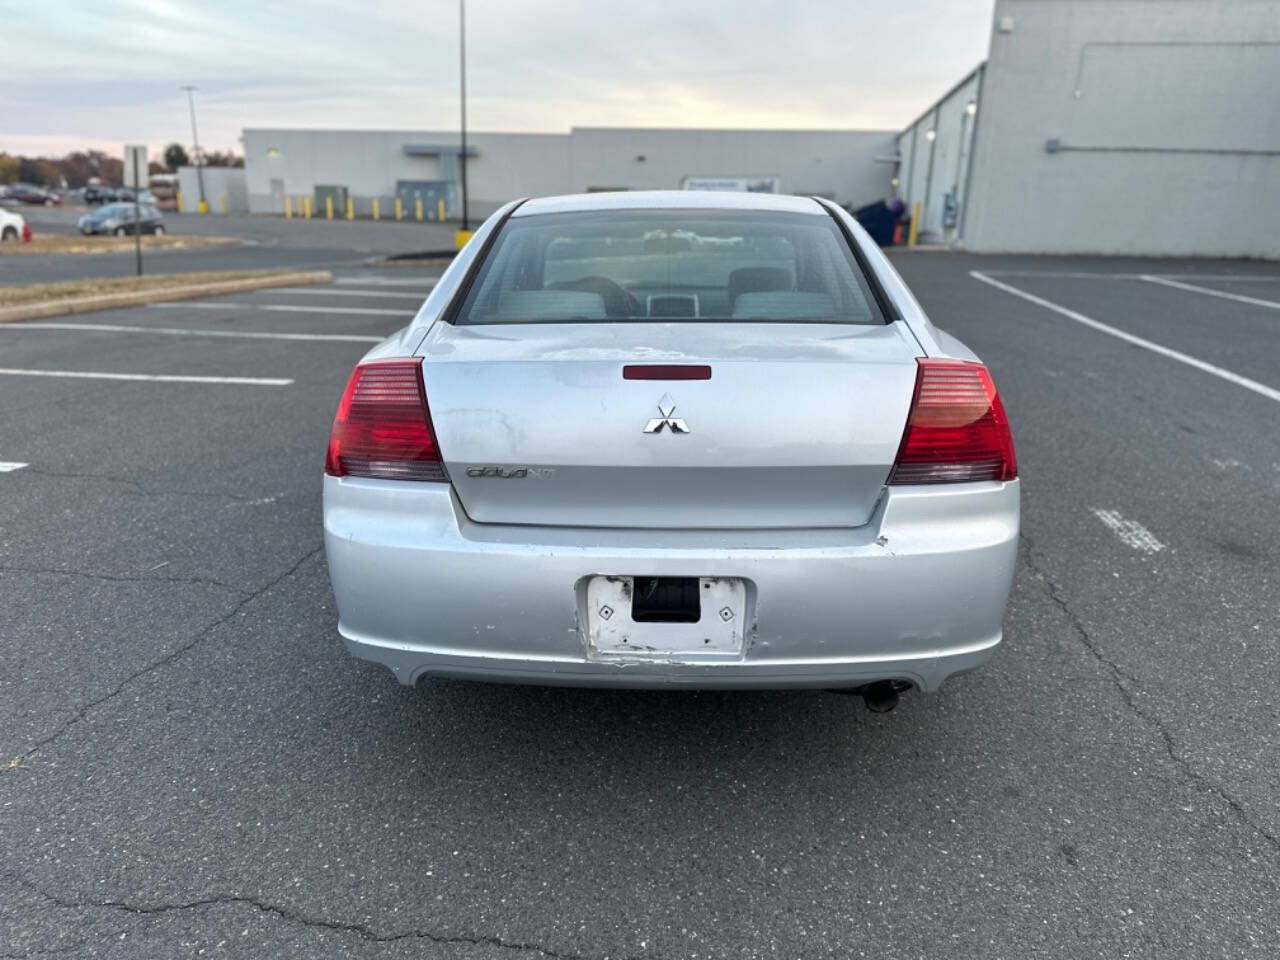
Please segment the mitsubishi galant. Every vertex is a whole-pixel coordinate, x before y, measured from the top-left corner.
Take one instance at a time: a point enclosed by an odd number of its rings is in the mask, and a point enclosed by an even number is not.
[[[354,369],[333,423],[324,479],[324,530],[341,636],[354,655],[386,665],[407,685],[432,676],[553,684],[641,687],[821,687],[860,691],[871,706],[887,708],[910,686],[927,692],[988,660],[999,643],[1019,532],[1019,480],[1009,424],[989,371],[969,349],[931,323],[886,258],[847,212],[823,199],[756,194],[637,191],[510,202],[491,216],[448,267],[410,325],[374,348]]]

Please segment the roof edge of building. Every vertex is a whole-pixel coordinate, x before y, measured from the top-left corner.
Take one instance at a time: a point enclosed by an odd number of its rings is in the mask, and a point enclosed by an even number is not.
[[[934,100],[907,125],[895,131],[895,135],[900,136],[905,134],[918,124],[941,104],[972,79],[986,66],[988,60],[984,59],[968,72],[941,95]]]

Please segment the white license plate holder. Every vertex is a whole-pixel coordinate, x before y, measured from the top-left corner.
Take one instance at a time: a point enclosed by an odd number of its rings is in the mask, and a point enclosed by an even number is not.
[[[736,578],[699,577],[700,619],[693,623],[667,622],[636,622],[632,617],[633,576],[593,576],[587,582],[587,638],[589,656],[598,659],[622,659],[684,661],[736,659],[742,655],[746,604],[745,581]]]

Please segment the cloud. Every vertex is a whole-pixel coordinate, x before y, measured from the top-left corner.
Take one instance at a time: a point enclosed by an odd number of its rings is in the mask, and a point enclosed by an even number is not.
[[[469,120],[476,130],[563,131],[574,125],[609,126],[891,128],[903,126],[985,55],[993,0],[808,0],[779,5],[775,0],[654,0],[639,4],[602,0],[472,0],[467,9]],[[32,6],[19,44],[11,44],[0,99],[0,150],[38,142],[55,151],[101,142],[189,142],[189,121],[181,83],[195,83],[202,140],[208,148],[236,148],[244,126],[451,129],[458,117],[457,6],[452,0],[382,0],[356,8],[344,1],[264,3],[259,0],[104,0],[69,17],[55,5]]]

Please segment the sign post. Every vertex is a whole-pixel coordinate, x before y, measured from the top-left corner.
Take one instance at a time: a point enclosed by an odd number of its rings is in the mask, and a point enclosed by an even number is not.
[[[124,172],[125,185],[133,189],[134,207],[133,229],[135,237],[135,250],[136,272],[139,277],[143,275],[141,248],[141,237],[140,196],[147,170],[147,150],[145,145],[125,145]]]

